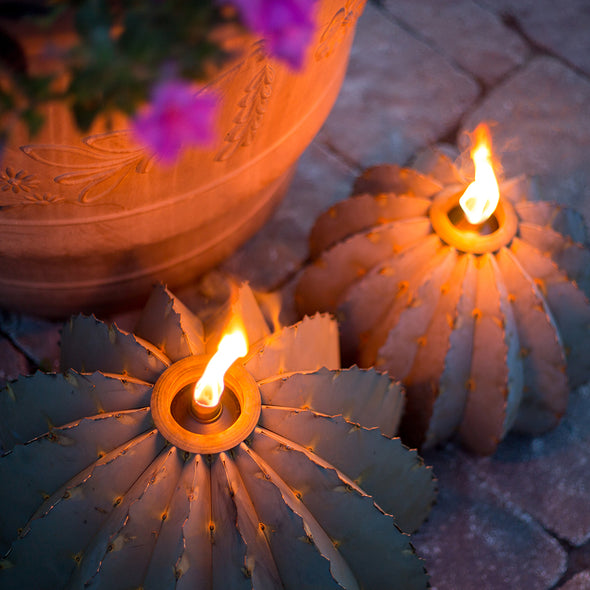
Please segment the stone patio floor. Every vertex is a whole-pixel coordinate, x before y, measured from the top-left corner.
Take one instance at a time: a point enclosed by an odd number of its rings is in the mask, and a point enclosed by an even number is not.
[[[281,289],[284,300],[282,319],[286,324],[296,319],[292,310],[292,280],[307,257],[307,235],[318,213],[349,194],[353,179],[364,167],[382,162],[408,164],[419,151],[430,145],[448,143],[466,149],[466,133],[480,121],[493,121],[494,146],[507,177],[524,173],[535,177],[541,197],[576,207],[590,226],[590,0],[372,0],[360,20],[345,83],[328,121],[302,158],[287,197],[264,228],[224,264],[175,294],[194,310],[214,306],[227,276],[249,281],[257,290]],[[506,589],[543,590],[558,588],[569,590],[590,589],[590,383],[571,393],[569,412],[557,430],[537,439],[509,436],[492,458],[472,457],[451,444],[424,455],[439,479],[439,497],[428,521],[412,540],[425,562],[434,590]],[[37,369],[57,370],[60,324],[3,311],[0,315],[0,384]],[[136,311],[112,317],[122,328],[131,328]]]

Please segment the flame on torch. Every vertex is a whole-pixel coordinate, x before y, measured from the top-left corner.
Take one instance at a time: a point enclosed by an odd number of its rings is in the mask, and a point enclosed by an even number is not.
[[[471,151],[471,155],[475,168],[475,179],[467,188],[460,199],[460,205],[468,221],[472,224],[480,224],[489,218],[495,210],[499,201],[499,188],[492,164],[491,137],[487,124],[480,123],[474,131],[474,145]]]
[[[213,356],[207,365],[203,374],[195,386],[193,395],[195,403],[211,408],[217,406],[224,388],[224,376],[226,372],[236,359],[246,355],[248,350],[248,345],[246,336],[243,330],[238,328],[224,335],[219,343],[217,352]]]

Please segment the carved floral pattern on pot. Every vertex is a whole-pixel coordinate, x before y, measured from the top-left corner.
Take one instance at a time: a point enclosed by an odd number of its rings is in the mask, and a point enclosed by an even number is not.
[[[56,203],[64,201],[63,197],[58,195],[45,192],[41,193],[36,192],[34,193],[30,193],[25,195],[26,202],[22,204],[25,205],[32,204],[37,205],[47,205]]]
[[[12,193],[19,194],[21,191],[27,193],[38,188],[39,182],[34,175],[28,173],[22,169],[17,171],[10,167],[6,167],[4,171],[0,171],[0,191],[5,192],[11,191]]]
[[[81,203],[89,203],[100,199],[113,191],[130,172],[144,174],[149,170],[155,157],[148,155],[145,149],[139,148],[134,144],[129,130],[120,130],[86,137],[82,139],[83,147],[67,145],[46,145],[32,144],[21,147],[22,151],[34,160],[65,172],[52,178],[55,183],[80,188],[76,199]]]

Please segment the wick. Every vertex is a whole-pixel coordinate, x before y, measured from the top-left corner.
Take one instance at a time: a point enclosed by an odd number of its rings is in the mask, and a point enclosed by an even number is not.
[[[192,415],[200,422],[205,423],[210,423],[216,421],[221,416],[223,408],[220,400],[216,405],[210,406],[205,405],[199,402],[192,397],[190,407]]]
[[[484,221],[478,224],[473,224],[468,221],[464,213],[460,207],[456,205],[448,214],[449,220],[458,230],[476,233],[482,236],[484,235],[488,235],[495,232],[499,226],[498,222],[494,215],[491,216]]]

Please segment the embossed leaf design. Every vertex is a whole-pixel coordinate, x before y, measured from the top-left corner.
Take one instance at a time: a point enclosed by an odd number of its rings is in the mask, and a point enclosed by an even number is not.
[[[7,452],[0,459],[0,501],[6,509],[0,521],[0,546],[6,558],[0,562],[0,585],[3,589],[118,588],[288,589],[387,588],[406,590],[427,588],[427,577],[404,532],[419,526],[433,501],[433,474],[398,440],[382,435],[377,425],[384,423],[389,430],[398,420],[403,398],[398,384],[371,370],[338,370],[337,326],[329,317],[318,315],[270,334],[248,286],[240,288],[237,299],[220,311],[219,319],[240,308],[252,311],[245,328],[253,345],[242,363],[258,384],[263,405],[259,422],[247,438],[231,450],[206,456],[185,452],[168,442],[154,426],[149,405],[153,383],[166,366],[185,355],[200,354],[217,336],[163,287],[155,289],[133,335],[83,316],[73,319],[63,330],[62,363],[73,367],[62,375],[37,374],[14,382],[0,394],[0,442]]]
[[[94,202],[109,195],[131,171],[142,174],[148,172],[153,161],[153,156],[148,156],[144,149],[137,148],[133,143],[129,131],[116,131],[87,137],[82,140],[85,147],[62,145],[50,145],[34,144],[21,147],[22,151],[36,161],[58,169],[66,169],[64,173],[55,175],[53,179],[55,183],[69,186],[79,186],[78,201],[82,203]]]
[[[345,36],[349,27],[353,26],[364,7],[366,0],[353,0],[346,3],[346,6],[339,9],[333,17],[321,36],[319,45],[314,55],[317,62],[330,56]]]
[[[215,159],[221,161],[229,159],[240,146],[246,146],[251,144],[255,137],[257,132],[261,125],[272,93],[272,86],[274,79],[274,70],[262,54],[258,51],[253,59],[262,60],[262,64],[246,87],[245,92],[238,104],[239,110],[233,121],[235,125],[225,134],[225,144],[216,155]]]

